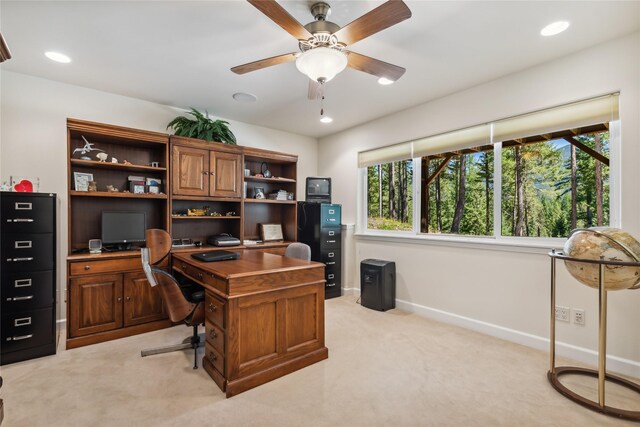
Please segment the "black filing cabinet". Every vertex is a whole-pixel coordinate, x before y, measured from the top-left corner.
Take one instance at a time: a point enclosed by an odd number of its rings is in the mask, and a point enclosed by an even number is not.
[[[373,259],[367,259],[361,262],[361,302],[362,306],[379,311],[384,311],[395,308],[395,284],[396,280],[395,267],[395,262]]]
[[[56,195],[51,193],[23,193],[1,192],[0,197],[0,254],[1,260],[0,327],[1,333],[0,362],[3,365],[56,353],[55,325],[56,275]]]
[[[332,298],[341,296],[341,205],[320,203],[298,202],[298,241],[305,243],[311,247],[311,260],[325,263],[325,298]]]

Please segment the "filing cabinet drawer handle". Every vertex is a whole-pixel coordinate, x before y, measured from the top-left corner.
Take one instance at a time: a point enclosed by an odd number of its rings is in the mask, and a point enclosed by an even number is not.
[[[32,279],[28,278],[30,279],[18,279],[14,281],[14,287],[17,288],[24,287],[28,287],[32,286]]]
[[[209,311],[212,312],[216,312],[217,308],[214,304],[210,303],[209,306]]]
[[[217,360],[217,356],[213,353],[211,353],[209,354],[209,358],[211,362],[212,363],[213,363]]]
[[[7,301],[24,301],[33,299],[35,297],[32,295],[27,295],[29,296],[24,296],[9,298],[7,298]]]
[[[14,327],[23,326],[31,325],[32,321],[31,322],[31,317],[24,317],[26,318],[22,318],[14,319]]]
[[[18,258],[12,258],[14,259],[8,258],[7,261],[9,262],[13,261],[14,262],[22,262],[31,261],[35,258],[31,257],[22,257]]]
[[[334,278],[334,274],[330,274],[326,277],[329,279],[333,279]]]
[[[326,265],[334,265],[335,263],[335,261],[331,261],[333,262],[326,262]]]
[[[22,223],[30,223],[34,222],[34,220],[30,218],[16,218],[12,220],[8,218],[7,222]]]
[[[334,222],[337,220],[334,218],[328,218],[328,221]]]
[[[33,336],[33,334],[29,334],[27,335],[17,336],[9,337],[8,336],[7,341],[18,341],[32,338]]]
[[[329,231],[329,236],[334,236],[335,235],[335,231]]]
[[[15,205],[15,210],[32,210],[32,203],[28,202],[16,202]]]
[[[210,331],[210,338],[213,339],[217,338],[217,333],[216,335],[215,331],[211,330],[213,331]]]
[[[336,283],[328,283],[327,282],[326,287],[332,287],[336,285]]]
[[[334,243],[337,241],[333,240],[328,240],[327,243]]]
[[[16,249],[21,249],[32,248],[32,241],[15,241],[15,245],[14,245]]]

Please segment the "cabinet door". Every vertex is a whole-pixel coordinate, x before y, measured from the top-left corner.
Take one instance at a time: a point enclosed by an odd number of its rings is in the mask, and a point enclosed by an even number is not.
[[[165,313],[163,302],[159,293],[156,288],[151,287],[144,273],[124,273],[124,327],[165,319],[167,317]]]
[[[173,184],[172,188],[173,194],[183,195],[209,196],[209,151],[207,150],[178,146],[174,146],[172,154],[173,176]]]
[[[242,175],[241,166],[241,155],[223,152],[211,151],[210,156],[210,195],[216,197],[241,197]]]
[[[108,275],[97,275],[70,279],[69,302],[69,329],[70,337],[75,337],[122,328],[122,307],[123,285],[121,274],[110,274]]]

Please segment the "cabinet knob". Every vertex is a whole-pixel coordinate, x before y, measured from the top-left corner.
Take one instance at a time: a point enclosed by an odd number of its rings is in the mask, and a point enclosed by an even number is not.
[[[210,338],[213,339],[217,338],[217,335],[215,331],[213,330],[211,331],[210,332]]]
[[[90,270],[91,267],[89,265],[85,265],[84,268],[84,270]]]
[[[120,298],[119,296],[117,299],[117,302],[121,302],[122,300],[121,296]]]
[[[209,356],[209,358],[212,363],[216,361],[217,360],[217,356],[213,353],[210,353]]]
[[[216,312],[217,308],[216,307],[213,303],[210,303],[209,306],[209,311],[212,312]]]
[[[131,301],[131,297],[127,296],[126,299],[126,301]]]
[[[199,279],[202,279],[203,278],[203,274],[202,273],[198,273],[197,275]]]
[[[210,173],[207,171],[203,171],[203,173],[202,171],[203,175],[207,175]]]
[[[211,171],[210,174],[211,176],[215,176],[215,171]]]

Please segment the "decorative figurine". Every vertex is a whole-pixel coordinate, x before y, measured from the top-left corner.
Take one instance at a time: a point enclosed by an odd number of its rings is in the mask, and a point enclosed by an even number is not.
[[[91,192],[96,192],[97,190],[97,182],[95,181],[89,181],[88,184],[88,191]]]
[[[119,189],[115,187],[112,185],[107,185],[106,187],[108,192],[119,192]]]
[[[123,160],[123,164],[127,165],[131,165],[132,163],[127,160]]]
[[[72,154],[73,156],[76,152],[80,152],[81,157],[79,158],[82,160],[91,160],[91,158],[86,155],[90,153],[93,151],[99,151],[103,152],[104,151],[93,147],[94,144],[90,143],[89,142],[84,136],[81,136],[84,141],[85,141],[85,145],[81,148],[75,148]]]
[[[113,157],[112,158],[111,163],[116,163],[117,165],[118,161],[117,158]]]
[[[226,216],[234,216],[237,214],[233,211],[230,211],[226,213]]]
[[[103,152],[96,154],[96,158],[98,158],[100,162],[106,162],[107,158],[108,158],[108,154],[106,152]]]

